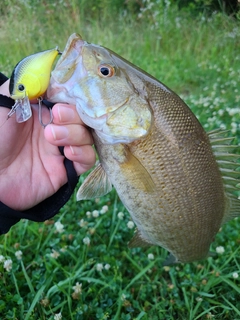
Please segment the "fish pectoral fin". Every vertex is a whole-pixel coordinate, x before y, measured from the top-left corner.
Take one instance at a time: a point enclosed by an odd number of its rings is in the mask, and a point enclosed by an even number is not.
[[[112,184],[107,175],[105,171],[99,163],[96,168],[88,175],[77,192],[77,201],[89,199],[96,198],[100,197],[108,193],[112,190]]]
[[[207,257],[211,257],[216,258],[217,257],[217,253],[216,252],[212,252],[210,250]]]
[[[156,187],[154,181],[153,181],[151,176],[147,170],[139,160],[129,151],[127,151],[126,154],[126,160],[125,162],[121,164],[122,172],[125,172],[125,175],[129,182],[130,181],[131,181],[131,185],[138,189],[142,190],[149,193],[152,193],[156,191]]]
[[[181,262],[171,253],[169,255],[163,263],[163,266],[170,266]]]
[[[139,247],[148,247],[154,245],[151,243],[146,239],[142,236],[141,232],[137,229],[136,230],[136,231],[133,237],[128,244],[129,249],[130,248]]]

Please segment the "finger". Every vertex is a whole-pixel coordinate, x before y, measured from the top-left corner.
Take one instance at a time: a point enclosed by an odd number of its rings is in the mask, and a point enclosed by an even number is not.
[[[64,153],[67,158],[72,161],[73,161],[74,165],[76,171],[79,175],[87,171],[93,167],[96,161],[96,155],[94,150],[92,146],[88,145],[83,145],[85,146],[66,146],[64,149]]]
[[[56,103],[52,109],[54,119],[54,123],[57,124],[69,124],[73,123],[78,124],[84,124],[79,116],[75,105],[71,105]]]
[[[82,125],[77,124],[59,125],[51,124],[46,126],[44,133],[45,137],[51,144],[59,146],[74,145],[91,145],[93,144],[93,140],[89,130],[84,126]]]

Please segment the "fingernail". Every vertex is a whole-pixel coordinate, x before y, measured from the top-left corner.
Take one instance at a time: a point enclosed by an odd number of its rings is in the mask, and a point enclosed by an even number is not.
[[[69,133],[66,127],[62,126],[52,126],[51,124],[51,129],[54,140],[61,140],[67,138]]]
[[[56,135],[54,129],[52,125],[49,125],[50,128],[53,136],[54,140],[56,140]]]
[[[73,120],[74,120],[74,111],[70,108],[63,106],[59,105],[61,106],[58,106],[58,112],[59,120],[62,122],[69,122]]]
[[[75,154],[74,149],[71,145],[70,148],[70,149],[73,155]]]

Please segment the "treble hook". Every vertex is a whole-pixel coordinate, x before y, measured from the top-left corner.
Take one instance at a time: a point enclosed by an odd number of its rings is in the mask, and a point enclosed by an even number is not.
[[[42,118],[42,108],[43,98],[41,97],[38,98],[39,110],[39,121],[40,123],[43,127],[44,129],[48,124],[52,123],[53,119],[53,115],[51,107],[48,107],[47,105],[48,110],[49,108],[50,115],[50,119],[48,123],[44,124]]]
[[[7,116],[7,121],[16,111],[17,106],[18,108],[18,104],[19,103],[15,102],[11,109],[8,113]]]

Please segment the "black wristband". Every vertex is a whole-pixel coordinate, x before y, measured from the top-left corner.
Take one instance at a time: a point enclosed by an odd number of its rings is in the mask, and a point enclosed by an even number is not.
[[[1,85],[7,81],[8,79],[9,78],[0,72],[0,85]]]
[[[9,108],[10,109],[11,109],[15,102],[13,99],[4,95],[0,94],[0,106]],[[0,72],[0,85],[1,85],[9,79],[5,76],[5,75]]]

